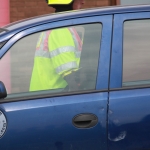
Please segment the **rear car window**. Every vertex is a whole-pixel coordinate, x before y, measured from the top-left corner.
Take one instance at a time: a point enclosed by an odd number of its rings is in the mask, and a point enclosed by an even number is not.
[[[137,86],[150,85],[150,20],[148,19],[144,19],[146,20],[140,20],[126,21],[124,24],[124,30],[123,49],[123,71],[122,86]]]

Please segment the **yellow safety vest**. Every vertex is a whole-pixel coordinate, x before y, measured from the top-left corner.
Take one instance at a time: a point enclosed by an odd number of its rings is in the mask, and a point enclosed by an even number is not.
[[[63,77],[69,74],[74,70],[74,71],[78,69],[79,67],[80,58],[81,52],[81,44],[77,38],[76,32],[75,32],[73,28],[62,28],[60,29],[43,32],[41,34],[38,41],[35,54],[34,60],[34,64],[31,79],[30,85],[30,89],[28,90],[33,91],[44,90],[64,88],[68,85],[66,81],[65,81]]]

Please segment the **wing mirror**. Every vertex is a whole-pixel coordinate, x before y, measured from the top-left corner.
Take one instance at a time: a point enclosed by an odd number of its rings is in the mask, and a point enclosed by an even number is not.
[[[5,86],[1,80],[0,82],[0,99],[7,97],[7,92]]]

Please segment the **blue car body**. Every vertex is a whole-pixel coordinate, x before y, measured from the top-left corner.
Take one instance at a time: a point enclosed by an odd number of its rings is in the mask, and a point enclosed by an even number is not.
[[[150,5],[140,6],[113,7],[99,8],[63,13],[41,16],[17,22],[4,27],[0,31],[0,64],[7,53],[20,40],[33,34],[47,30],[80,25],[102,24],[102,28],[101,35],[99,35],[97,62],[96,70],[96,76],[94,88],[75,91],[69,91],[63,92],[59,91],[53,92],[49,91],[39,91],[31,93],[27,91],[18,93],[14,92],[14,93],[9,92],[5,98],[1,97],[0,102],[0,150],[7,150],[77,150],[145,150],[150,149],[150,86],[147,79],[146,81],[136,80],[127,82],[123,82],[124,74],[123,66],[124,66],[124,42],[124,22],[135,20],[146,20],[150,19]],[[25,84],[19,79],[15,79],[14,74],[15,83],[9,82],[17,88],[22,88]],[[93,126],[88,125],[94,120],[86,119],[82,119],[88,116],[92,117],[92,115],[96,117],[96,122]],[[76,127],[74,119],[79,116],[83,116]],[[8,71],[5,67],[6,71],[0,71],[0,75],[7,76]],[[20,53],[21,54],[23,50],[19,49],[14,54]],[[20,82],[19,86],[14,84],[18,81]],[[89,42],[95,44],[94,39]],[[15,62],[15,56],[13,56],[12,61]],[[90,35],[94,31],[92,27]],[[1,64],[0,66],[0,70],[3,70]],[[130,31],[130,26],[126,29]],[[19,71],[15,70],[12,74]],[[7,77],[11,77],[9,73]]]

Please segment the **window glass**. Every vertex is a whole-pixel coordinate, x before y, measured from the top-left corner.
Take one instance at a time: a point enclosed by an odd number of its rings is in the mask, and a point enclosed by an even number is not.
[[[135,20],[133,21],[126,21],[124,24],[124,31],[123,50],[123,86],[136,86],[150,84],[150,20]]]
[[[5,84],[8,94],[25,94],[35,94],[40,92],[45,93],[50,93],[78,91],[88,90],[95,89],[96,83],[97,72],[99,55],[102,25],[97,23],[96,24],[92,24],[76,26],[71,26],[71,27],[49,30],[33,34],[25,37],[16,42],[10,49],[3,57],[0,61],[0,80]]]

